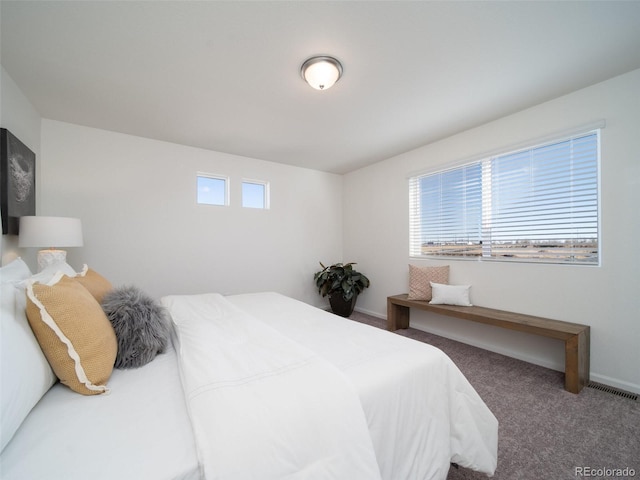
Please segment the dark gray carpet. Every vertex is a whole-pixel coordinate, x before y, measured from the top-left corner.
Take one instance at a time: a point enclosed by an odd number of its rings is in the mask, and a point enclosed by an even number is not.
[[[640,400],[634,400],[592,388],[585,388],[577,395],[564,391],[564,373],[541,367],[414,329],[410,328],[396,333],[436,346],[448,354],[464,374],[499,421],[498,465],[494,478],[498,480],[557,480],[583,478],[596,479],[614,478],[619,479],[640,478]],[[463,468],[451,467],[447,480],[486,479],[485,475]],[[351,319],[385,329],[386,321],[354,311]],[[634,476],[628,474],[630,469],[636,472]]]

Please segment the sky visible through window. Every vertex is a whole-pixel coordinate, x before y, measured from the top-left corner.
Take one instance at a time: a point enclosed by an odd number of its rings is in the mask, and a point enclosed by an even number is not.
[[[202,176],[197,176],[197,203],[201,204],[216,205],[226,205],[226,179]]]
[[[261,183],[248,182],[246,181],[242,183],[242,207],[263,209],[266,208],[265,201],[266,197],[265,193],[266,185]]]
[[[229,198],[228,190],[229,186],[229,180],[227,177],[203,174],[197,176],[197,204],[228,206]],[[241,203],[242,207],[249,208],[264,209],[268,209],[268,183],[257,180],[242,180]]]
[[[420,182],[422,212],[423,242],[440,243],[446,242],[450,243],[469,242],[479,244],[481,239],[482,219],[482,165],[477,164],[437,174],[423,177]]]
[[[597,240],[597,153],[594,135],[570,141],[561,142],[522,152],[495,158],[492,163],[492,187],[494,191],[492,198],[492,219],[511,219],[511,221],[493,221],[492,236],[493,241],[510,241],[516,238],[535,240]]]
[[[417,201],[412,208],[412,225],[419,236],[420,246],[412,246],[412,253],[420,249],[423,254],[440,254],[470,256],[496,256],[509,257],[538,254],[545,248],[555,252],[542,255],[548,257],[565,255],[568,259],[590,263],[597,262],[598,224],[598,133],[593,133],[517,152],[489,158],[462,167],[414,178],[417,182]]]

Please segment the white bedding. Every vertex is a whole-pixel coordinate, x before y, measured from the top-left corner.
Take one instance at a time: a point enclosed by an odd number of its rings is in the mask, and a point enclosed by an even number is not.
[[[451,360],[437,348],[339,317],[276,293],[263,293],[231,296],[207,295],[164,297],[163,302],[171,308],[179,343],[179,356],[173,348],[140,369],[114,371],[109,381],[110,395],[81,396],[59,383],[49,390],[27,417],[0,456],[0,477],[4,480],[77,480],[91,479],[182,480],[265,479],[400,480],[446,479],[450,461],[490,474],[495,471],[497,450],[497,421]]]
[[[191,427],[187,414],[174,349],[170,348],[167,353],[157,356],[151,363],[135,370],[114,370],[109,382],[111,394],[96,396],[82,396],[59,383],[49,390],[27,417],[0,456],[0,479],[5,480],[105,480],[124,479],[147,480],[201,480]]]
[[[493,475],[497,462],[497,442],[498,422],[453,362],[439,349],[410,339],[348,320],[275,293],[259,293],[225,297],[232,303],[333,364],[350,378],[358,391],[368,422],[382,476],[385,480],[414,479],[446,479],[450,462]]]
[[[195,435],[198,454],[207,479],[235,480],[324,479],[374,480],[380,477],[364,414],[353,385],[330,363],[239,309],[218,294],[163,297],[162,302],[170,311],[176,331],[179,362],[185,395]]]

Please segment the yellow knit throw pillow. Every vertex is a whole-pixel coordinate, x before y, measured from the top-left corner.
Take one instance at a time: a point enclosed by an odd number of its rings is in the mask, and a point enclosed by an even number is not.
[[[73,278],[81,284],[92,294],[99,304],[101,304],[105,295],[113,289],[112,284],[104,277],[95,271],[91,269],[85,264],[83,271]]]
[[[75,280],[59,272],[48,284],[31,283],[27,287],[27,317],[37,339],[54,372],[61,382],[77,392],[86,395],[93,395],[109,392],[106,383],[112,372],[117,352],[117,340],[112,326],[96,300],[87,289]]]

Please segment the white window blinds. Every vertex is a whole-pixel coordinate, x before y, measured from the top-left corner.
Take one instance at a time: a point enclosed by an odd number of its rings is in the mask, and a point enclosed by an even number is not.
[[[410,255],[417,256],[478,257],[482,259],[495,259],[565,263],[598,264],[598,198],[599,130],[506,154],[491,157],[456,168],[410,178],[410,220],[411,238]]]
[[[481,244],[482,216],[482,170],[480,162],[431,175],[411,178],[410,183],[412,210],[411,216],[412,240],[412,255],[420,255],[426,253],[439,255],[470,256],[478,255]]]

